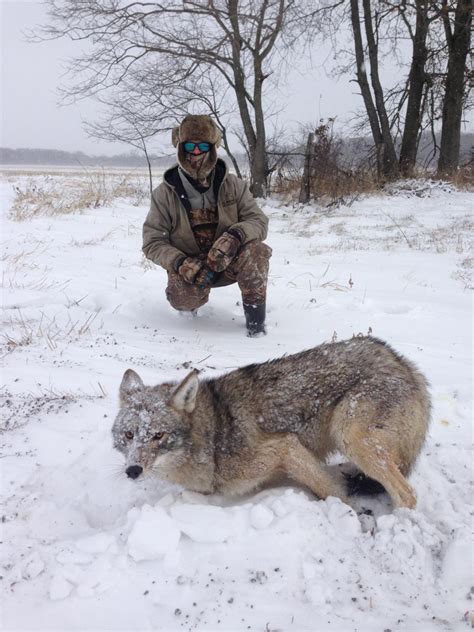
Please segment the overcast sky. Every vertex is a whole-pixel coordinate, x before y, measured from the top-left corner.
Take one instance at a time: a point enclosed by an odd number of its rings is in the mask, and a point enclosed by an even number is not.
[[[88,137],[83,129],[83,120],[94,120],[98,108],[92,100],[69,106],[59,106],[57,89],[64,81],[64,60],[74,52],[70,40],[51,41],[40,43],[27,43],[23,33],[45,21],[46,14],[41,1],[21,0],[0,0],[1,16],[1,146],[14,148],[23,147],[50,148],[72,151],[79,150],[94,154],[103,153],[112,154],[128,150],[127,146],[96,141]],[[322,118],[336,115],[340,126],[349,115],[362,105],[354,83],[346,76],[336,81],[327,76],[322,67],[327,63],[328,52],[319,49],[313,60],[314,67],[310,74],[303,75],[296,70],[291,73],[286,94],[278,95],[282,100],[282,110],[278,122],[295,127],[296,122],[315,122]]]

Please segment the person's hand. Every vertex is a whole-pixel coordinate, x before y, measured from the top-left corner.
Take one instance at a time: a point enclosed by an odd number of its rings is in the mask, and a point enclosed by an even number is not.
[[[190,284],[194,284],[197,277],[204,265],[204,261],[197,257],[186,257],[183,262],[179,265],[178,269],[178,273],[186,282]]]
[[[215,272],[221,272],[227,268],[236,256],[241,244],[241,240],[236,235],[236,233],[232,234],[231,232],[226,231],[215,241],[208,254],[207,259],[207,264],[210,269]]]
[[[199,287],[203,289],[210,286],[213,282],[217,274],[217,273],[210,269],[204,264],[201,269],[198,273],[195,279],[194,283]]]

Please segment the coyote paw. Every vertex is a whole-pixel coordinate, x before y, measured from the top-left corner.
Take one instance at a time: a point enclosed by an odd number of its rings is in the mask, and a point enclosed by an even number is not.
[[[367,476],[360,471],[356,473],[342,472],[346,482],[348,496],[359,495],[373,495],[383,493],[385,492],[385,488],[377,481]]]

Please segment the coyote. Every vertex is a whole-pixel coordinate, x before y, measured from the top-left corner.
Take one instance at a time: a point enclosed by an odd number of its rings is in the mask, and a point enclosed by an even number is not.
[[[416,494],[406,479],[425,441],[430,415],[430,402],[426,380],[411,362],[399,355],[384,342],[372,337],[356,337],[350,340],[326,344],[295,354],[259,364],[252,364],[215,378],[198,380],[198,370],[193,370],[179,383],[169,382],[153,386],[145,386],[138,374],[129,368],[125,373],[120,388],[121,407],[112,429],[114,447],[125,455],[125,473],[134,480],[147,471],[196,492],[235,495],[249,493],[283,475],[305,486],[321,499],[333,495],[348,503],[347,485],[341,476],[334,476],[325,463],[330,453],[339,452],[355,465],[362,478],[374,479],[386,489],[396,507],[416,507]]]

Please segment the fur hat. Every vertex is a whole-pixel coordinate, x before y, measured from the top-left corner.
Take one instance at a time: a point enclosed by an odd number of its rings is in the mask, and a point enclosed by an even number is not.
[[[172,142],[174,147],[181,143],[191,140],[203,142],[208,142],[219,148],[221,140],[221,133],[214,121],[209,115],[187,115],[183,120],[179,126],[175,127],[172,131]]]
[[[180,124],[172,130],[172,140],[173,146],[178,148],[177,156],[179,165],[187,173],[193,178],[199,180],[205,179],[212,171],[217,161],[217,149],[220,145],[222,136],[220,131],[211,117],[207,115],[187,115]],[[198,164],[191,164],[188,156],[181,145],[188,140],[199,142],[210,142],[211,148]]]

